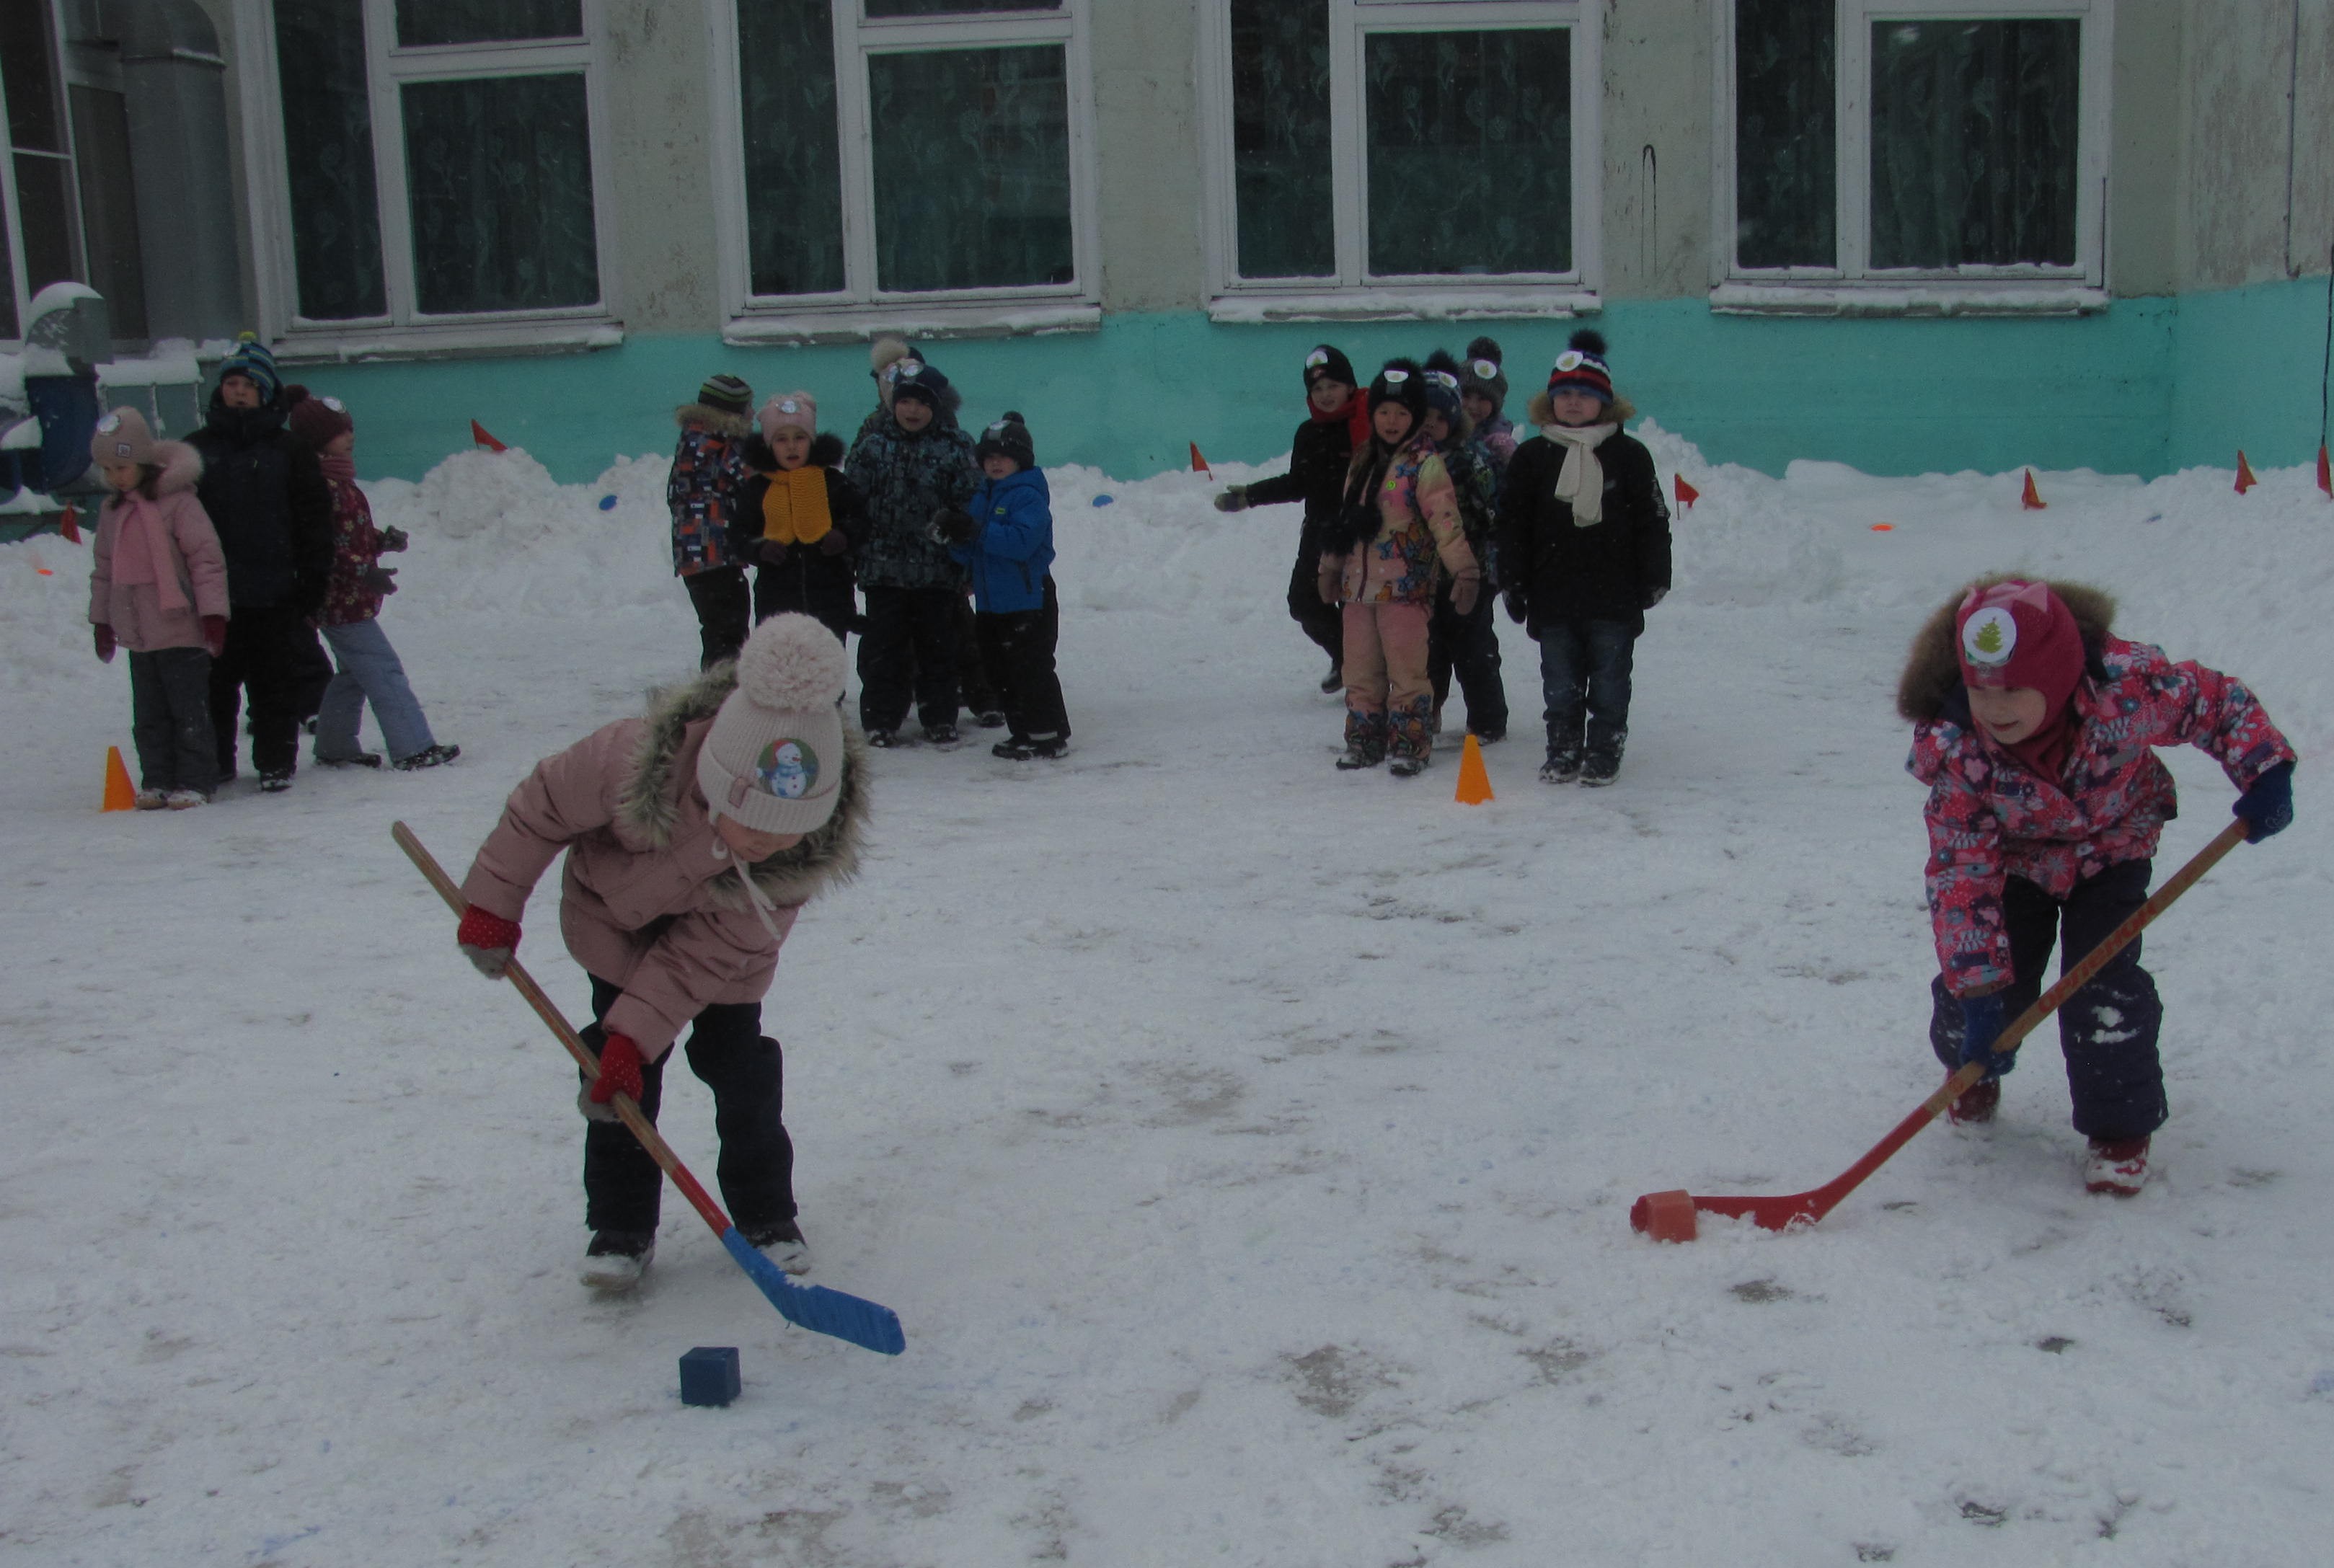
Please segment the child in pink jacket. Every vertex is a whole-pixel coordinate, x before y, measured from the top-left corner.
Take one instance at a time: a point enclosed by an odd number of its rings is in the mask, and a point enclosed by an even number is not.
[[[217,785],[218,766],[208,697],[211,661],[224,648],[229,609],[226,563],[217,532],[193,490],[203,466],[195,449],[180,442],[158,441],[137,409],[123,407],[101,420],[92,439],[92,453],[112,495],[103,507],[94,544],[90,618],[98,658],[111,663],[117,647],[129,650],[133,705],[133,735],[141,773],[137,808],[184,810],[206,803]]]
[[[781,1120],[783,1063],[778,1043],[760,1033],[760,1004],[772,985],[781,946],[803,903],[855,871],[865,809],[860,742],[842,726],[846,664],[839,640],[810,616],[782,613],[754,630],[736,661],[719,663],[690,684],[655,696],[645,716],[616,721],[541,763],[513,794],[468,873],[458,942],[481,972],[498,977],[520,938],[519,921],[535,882],[564,851],[559,923],[570,954],[591,977],[595,1024],[583,1033],[600,1053],[600,1075],[584,1090],[586,1221],[593,1233],[581,1277],[600,1290],[627,1289],[637,1282],[653,1253],[661,1171],[608,1107],[614,1093],[629,1093],[653,1121],[667,1053],[685,1029],[690,1068],[714,1092],[721,1196],[744,1236],[791,1274],[810,1266],[792,1187],[793,1147]]]

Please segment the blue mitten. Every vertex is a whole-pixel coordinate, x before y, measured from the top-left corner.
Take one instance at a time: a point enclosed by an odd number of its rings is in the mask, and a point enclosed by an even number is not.
[[[1981,1082],[1989,1082],[2013,1069],[2015,1062],[2014,1051],[1997,1055],[1992,1049],[2007,1024],[2005,1003],[2000,992],[1960,997],[1964,1027],[1959,1059],[1964,1066],[1976,1061],[1987,1063],[1987,1070]]]
[[[2262,773],[2233,805],[2233,814],[2248,822],[2247,842],[2254,844],[2283,830],[2292,822],[2291,784],[2292,762],[2283,762]]]

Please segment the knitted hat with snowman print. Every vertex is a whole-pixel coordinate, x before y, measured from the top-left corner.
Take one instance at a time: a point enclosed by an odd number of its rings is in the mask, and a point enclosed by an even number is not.
[[[698,780],[711,814],[726,816],[747,829],[777,834],[805,834],[826,823],[840,798],[845,758],[840,705],[847,679],[843,645],[821,622],[806,615],[787,612],[765,620],[749,637],[737,660],[737,687],[722,702],[699,754]]]

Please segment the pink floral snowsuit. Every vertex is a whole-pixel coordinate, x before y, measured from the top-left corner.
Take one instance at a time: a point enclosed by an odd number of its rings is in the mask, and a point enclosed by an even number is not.
[[[1429,757],[1432,752],[1433,695],[1429,669],[1429,624],[1435,595],[1443,575],[1473,571],[1478,564],[1464,535],[1452,482],[1432,441],[1421,432],[1394,455],[1376,496],[1382,525],[1375,537],[1344,558],[1337,590],[1343,611],[1347,745],[1371,755]],[[1373,448],[1366,444],[1353,459],[1357,467],[1373,460]]]

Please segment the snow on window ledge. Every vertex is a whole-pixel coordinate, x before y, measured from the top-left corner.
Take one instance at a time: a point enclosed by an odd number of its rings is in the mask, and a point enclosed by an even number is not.
[[[1335,321],[1454,321],[1519,318],[1565,319],[1602,311],[1601,296],[1592,291],[1566,286],[1450,287],[1428,285],[1415,288],[1378,287],[1303,293],[1245,293],[1222,294],[1209,301],[1209,318],[1219,323],[1249,324],[1283,322]]]
[[[1097,331],[1101,318],[1100,306],[1089,301],[990,301],[940,304],[889,303],[786,313],[755,313],[734,317],[723,325],[722,340],[732,346],[791,346],[864,341],[883,332],[916,338],[994,338]]]
[[[355,328],[333,333],[304,327],[285,335],[275,346],[275,358],[286,364],[342,363],[396,361],[552,355],[585,352],[620,346],[625,338],[622,325],[605,322],[536,321],[502,324],[472,323],[455,326]]]
[[[1913,284],[1728,283],[1712,288],[1709,300],[1713,313],[1845,317],[2040,316],[2088,314],[2107,309],[2111,296],[2103,289],[2077,283],[1987,283],[1972,281]]]

